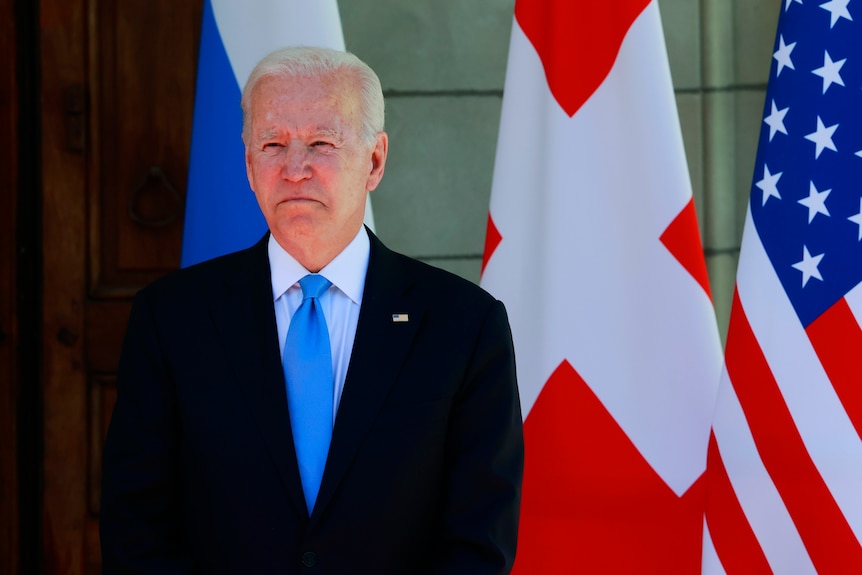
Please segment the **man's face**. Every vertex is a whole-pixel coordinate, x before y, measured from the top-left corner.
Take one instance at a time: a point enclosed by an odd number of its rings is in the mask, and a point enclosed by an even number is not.
[[[265,77],[256,85],[252,94],[249,120],[250,128],[246,136],[246,163],[248,179],[271,231],[277,241],[304,265],[315,264],[324,265],[352,240],[362,224],[367,193],[376,188],[383,174],[388,142],[385,133],[379,134],[372,146],[361,139],[359,108],[349,80],[330,76],[322,78],[291,78]],[[326,261],[311,262],[311,254]]]

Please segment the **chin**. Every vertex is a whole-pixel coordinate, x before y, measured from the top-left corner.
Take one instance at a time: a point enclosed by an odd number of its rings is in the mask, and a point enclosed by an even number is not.
[[[297,217],[286,220],[283,218],[274,226],[269,227],[275,234],[277,231],[277,237],[294,238],[298,239],[303,238],[310,238],[320,234],[320,228],[316,223],[308,218]]]

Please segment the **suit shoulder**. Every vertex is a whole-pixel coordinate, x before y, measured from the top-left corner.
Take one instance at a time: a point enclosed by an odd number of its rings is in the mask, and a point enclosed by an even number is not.
[[[224,283],[243,274],[248,274],[248,269],[254,267],[255,261],[259,260],[262,267],[266,262],[266,249],[261,254],[259,244],[249,248],[218,257],[183,268],[175,270],[155,280],[140,290],[139,296],[154,301],[172,300],[179,302],[185,301],[189,298],[199,298],[204,290]]]
[[[401,260],[406,269],[409,269],[419,289],[431,291],[438,296],[450,300],[460,301],[474,305],[480,304],[489,305],[497,301],[493,296],[477,284],[451,272],[401,254],[396,254]]]

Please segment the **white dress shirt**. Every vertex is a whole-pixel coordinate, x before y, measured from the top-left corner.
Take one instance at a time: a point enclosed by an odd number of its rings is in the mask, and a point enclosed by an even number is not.
[[[344,385],[353,346],[364,289],[370,251],[370,242],[364,227],[361,228],[351,243],[318,273],[333,283],[319,300],[326,320],[331,345],[334,382],[333,417],[334,423]],[[280,246],[271,234],[268,247],[274,305],[280,349],[283,358],[284,346],[291,318],[302,301],[302,291],[298,281],[310,272]]]

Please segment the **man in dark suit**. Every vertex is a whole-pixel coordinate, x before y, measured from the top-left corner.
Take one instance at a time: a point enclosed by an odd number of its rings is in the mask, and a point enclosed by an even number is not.
[[[103,574],[135,573],[264,574],[508,574],[514,560],[523,458],[523,440],[511,337],[504,306],[468,281],[390,251],[362,225],[367,195],[382,179],[388,148],[379,80],[370,68],[349,53],[293,47],[269,55],[253,70],[243,95],[247,175],[271,231],[254,247],[170,274],[140,292],[134,302],[118,374],[118,397],[105,446],[101,514]],[[323,406],[308,398],[323,388]],[[309,296],[307,277],[320,288]]]

